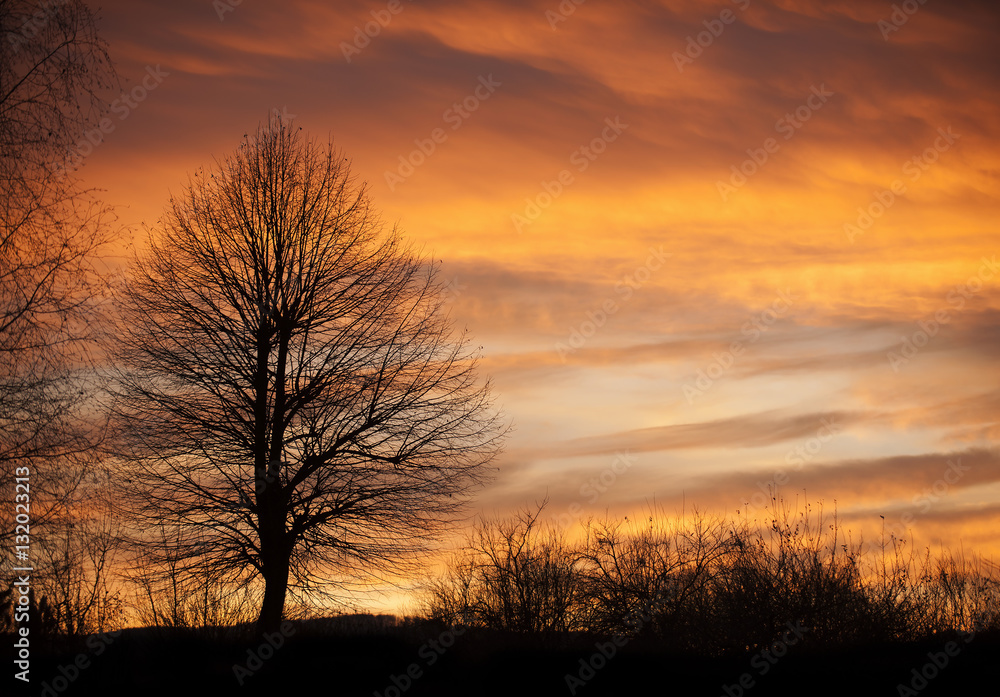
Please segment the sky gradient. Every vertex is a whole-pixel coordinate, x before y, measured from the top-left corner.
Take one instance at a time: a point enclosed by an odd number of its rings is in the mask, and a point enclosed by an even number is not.
[[[442,262],[451,314],[483,347],[482,372],[493,377],[500,403],[515,426],[493,482],[476,500],[475,511],[503,512],[549,495],[552,515],[630,514],[654,503],[666,510],[753,511],[774,482],[786,498],[821,502],[857,532],[876,533],[882,521],[910,531],[920,543],[996,552],[1000,523],[1000,341],[1000,235],[1000,151],[1000,12],[993,2],[763,1],[561,2],[240,2],[103,2],[100,26],[127,87],[147,83],[112,119],[114,128],[83,162],[82,175],[134,230],[137,245],[191,172],[230,152],[276,108],[321,141],[332,135],[389,223]]]

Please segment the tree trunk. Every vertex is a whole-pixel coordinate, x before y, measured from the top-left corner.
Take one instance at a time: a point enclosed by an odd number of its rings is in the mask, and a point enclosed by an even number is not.
[[[279,478],[280,463],[283,441],[285,364],[287,360],[287,336],[284,332],[279,336],[276,372],[273,421],[274,425],[269,448],[267,431],[269,376],[268,361],[276,328],[273,323],[278,311],[277,305],[278,299],[267,289],[267,296],[261,299],[261,313],[257,341],[257,370],[255,382],[256,401],[255,408],[255,484],[260,542],[260,560],[265,583],[265,590],[255,630],[258,639],[265,634],[278,632],[281,624],[288,583],[291,549],[285,530],[285,511],[281,496],[281,484]]]
[[[289,554],[282,554],[273,556],[265,566],[265,588],[264,595],[256,625],[255,634],[259,639],[266,633],[278,632],[282,621],[284,604],[287,592],[289,571]]]

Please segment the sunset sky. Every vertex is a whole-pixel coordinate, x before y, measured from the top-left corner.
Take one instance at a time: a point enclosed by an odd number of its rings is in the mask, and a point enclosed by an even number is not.
[[[493,377],[499,402],[515,427],[493,482],[475,500],[475,511],[503,512],[549,495],[551,514],[630,514],[652,504],[734,513],[774,480],[786,498],[821,502],[859,532],[902,521],[923,544],[995,551],[1000,522],[1000,236],[995,225],[1000,211],[1000,11],[995,2],[746,0],[633,2],[533,0],[460,2],[107,1],[102,4],[100,25],[127,89],[144,84],[110,114],[114,128],[84,161],[81,173],[119,212],[138,244],[192,171],[231,151],[275,109],[323,141],[331,135],[389,223],[442,262],[452,315],[483,347],[482,373]]]

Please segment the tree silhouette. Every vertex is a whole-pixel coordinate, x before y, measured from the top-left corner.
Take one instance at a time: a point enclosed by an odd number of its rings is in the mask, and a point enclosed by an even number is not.
[[[80,1],[3,0],[0,4],[0,291],[0,478],[13,488],[13,475],[29,478],[30,505],[16,510],[30,515],[31,544],[27,559],[6,556],[0,565],[34,567],[33,587],[48,608],[57,585],[62,592],[61,609],[77,618],[96,616],[104,605],[93,596],[104,583],[104,567],[94,565],[85,552],[95,544],[109,544],[109,538],[98,540],[91,525],[81,524],[69,535],[74,520],[83,524],[97,507],[78,508],[97,464],[102,430],[90,404],[93,397],[91,340],[95,334],[103,288],[100,267],[102,249],[116,237],[109,227],[111,213],[63,167],[67,154],[88,129],[95,129],[109,105],[106,92],[119,83],[91,11]],[[0,540],[6,546],[14,541],[14,500],[0,512]],[[56,565],[51,551],[65,539]],[[74,627],[81,628],[87,623],[74,620]],[[32,632],[44,629],[35,621]]]
[[[566,631],[579,628],[579,611],[583,604],[583,579],[575,568],[580,554],[566,540],[563,532],[538,521],[547,502],[547,498],[533,508],[525,507],[508,518],[480,518],[468,535],[466,547],[450,560],[448,573],[430,584],[427,609],[430,617],[451,624],[462,623],[520,632]]]
[[[288,590],[317,591],[392,570],[418,558],[484,476],[486,464],[498,451],[504,430],[492,405],[489,383],[476,379],[476,354],[464,334],[453,340],[435,268],[402,242],[397,230],[386,231],[370,204],[364,185],[355,186],[346,158],[330,144],[323,148],[275,116],[210,172],[197,172],[172,205],[122,291],[121,325],[114,352],[123,368],[115,411],[121,425],[124,500],[130,513],[144,527],[165,526],[172,546],[150,545],[143,563],[184,567],[199,582],[250,584],[262,576],[264,589],[257,625],[259,633],[278,628]]]

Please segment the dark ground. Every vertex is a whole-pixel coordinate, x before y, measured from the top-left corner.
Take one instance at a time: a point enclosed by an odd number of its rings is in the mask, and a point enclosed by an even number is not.
[[[126,629],[121,635],[55,642],[32,647],[30,691],[8,677],[5,684],[15,683],[15,690],[2,694],[59,695],[120,695],[190,697],[201,695],[300,695],[388,697],[500,695],[518,697],[533,695],[572,695],[565,675],[589,678],[574,693],[583,697],[602,695],[673,695],[717,697],[750,697],[780,695],[1000,695],[1000,636],[977,635],[968,642],[956,635],[919,643],[860,646],[836,650],[811,647],[807,640],[789,648],[787,655],[769,661],[755,652],[710,658],[668,652],[654,641],[634,640],[616,649],[611,660],[599,658],[598,642],[609,652],[614,643],[605,638],[581,636],[527,637],[471,629],[456,637],[439,626],[369,629],[353,636],[310,625],[293,625],[295,629],[276,651],[261,650],[258,642],[208,637],[200,633]],[[233,666],[256,670],[239,682]],[[248,651],[272,656],[258,665]],[[74,674],[74,662],[82,654],[85,667]],[[581,668],[581,660],[593,663],[593,673]],[[7,634],[2,640],[7,647],[15,640]],[[931,678],[913,676],[923,669]],[[948,641],[953,641],[952,655],[947,655]]]

